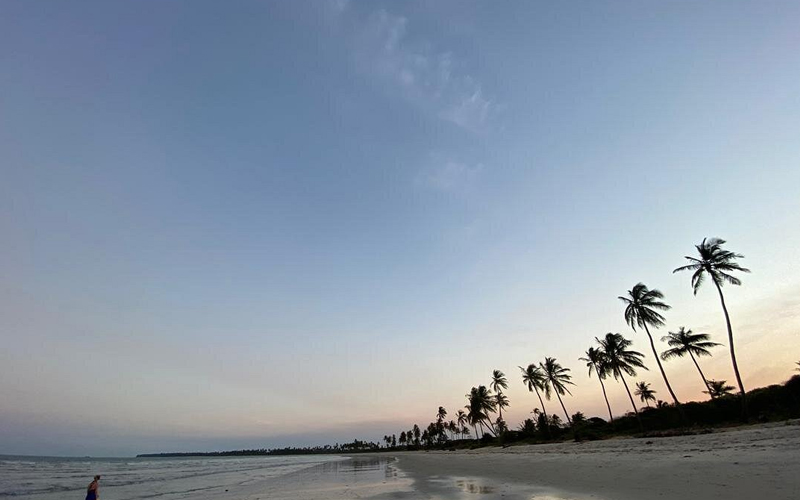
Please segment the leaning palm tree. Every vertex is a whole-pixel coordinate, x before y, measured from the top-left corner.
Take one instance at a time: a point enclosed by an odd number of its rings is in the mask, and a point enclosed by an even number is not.
[[[727,384],[727,380],[708,380],[708,390],[703,392],[709,395],[712,399],[718,398],[724,396],[730,395],[730,392],[735,388],[732,386]]]
[[[734,341],[731,323],[721,287],[726,283],[737,286],[741,285],[741,280],[730,274],[736,271],[750,273],[749,269],[741,267],[736,260],[745,256],[721,248],[726,241],[718,238],[705,238],[700,244],[695,246],[700,258],[685,256],[686,259],[690,261],[689,265],[676,268],[673,273],[681,271],[693,271],[691,283],[695,295],[707,276],[711,278],[718,292],[726,322],[732,364],[739,389],[742,397],[743,412],[745,419],[747,416],[746,392],[741,379],[735,354]]]
[[[636,368],[647,369],[642,360],[644,356],[642,353],[629,349],[632,344],[631,340],[625,339],[620,333],[607,333],[603,339],[595,338],[600,346],[603,353],[600,369],[606,374],[611,373],[615,379],[620,379],[624,385],[635,414],[639,420],[640,428],[643,424],[639,418],[639,413],[625,379],[623,374],[627,374],[630,376],[636,376]]]
[[[522,372],[522,378],[523,382],[527,387],[530,392],[535,392],[541,404],[542,411],[547,421],[547,416],[545,406],[539,390],[545,391],[546,377],[540,366],[533,364],[529,364],[527,368],[519,367]]]
[[[479,425],[482,431],[485,425],[489,429],[491,433],[496,435],[492,426],[489,414],[495,410],[495,402],[489,390],[485,386],[481,385],[471,389],[470,393],[466,395],[468,402],[465,408],[467,411],[467,418],[469,422],[476,430],[477,437],[477,428]]]
[[[649,330],[649,326],[656,328],[664,325],[664,317],[657,311],[666,311],[671,307],[663,302],[663,294],[657,289],[650,289],[642,283],[638,283],[629,291],[627,296],[618,298],[626,304],[624,315],[626,321],[635,332],[637,326],[644,329],[648,336],[653,353],[667,388],[676,405],[680,409],[680,403],[671,387],[656,350],[654,342]]]
[[[540,364],[546,379],[544,392],[547,399],[550,399],[551,393],[555,392],[570,425],[572,422],[561,397],[562,395],[571,394],[566,385],[574,385],[569,374],[570,369],[562,367],[555,358],[546,357],[544,362]]]
[[[603,394],[608,410],[610,421],[614,420],[603,381],[606,376],[604,372],[599,368],[603,360],[603,352],[591,346],[585,353],[585,356],[578,359],[585,362],[588,368],[589,377],[594,372],[597,376],[600,383]]]
[[[640,400],[647,405],[648,408],[650,408],[650,401],[656,402],[655,392],[658,392],[650,388],[650,384],[644,381],[636,382],[636,388],[634,392],[635,395],[639,396]]]
[[[667,336],[662,337],[661,341],[666,341],[671,348],[661,353],[661,359],[666,361],[670,359],[682,357],[687,354],[689,355],[701,376],[705,387],[708,388],[708,382],[701,369],[695,357],[710,356],[709,348],[721,345],[717,343],[710,341],[710,335],[703,333],[693,333],[691,329],[686,329],[681,326],[677,332],[668,332]]]

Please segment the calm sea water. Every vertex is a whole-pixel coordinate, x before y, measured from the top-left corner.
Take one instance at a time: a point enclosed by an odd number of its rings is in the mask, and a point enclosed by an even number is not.
[[[53,500],[84,499],[87,486],[95,474],[101,474],[101,499],[106,500],[133,500],[146,498],[164,500],[217,498],[228,496],[225,492],[243,489],[249,485],[327,463],[341,461],[342,457],[328,456],[316,456],[196,458],[71,458],[0,456],[0,499],[29,500]]]

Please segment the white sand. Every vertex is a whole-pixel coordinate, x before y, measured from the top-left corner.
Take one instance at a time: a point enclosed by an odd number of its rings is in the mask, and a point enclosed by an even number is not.
[[[505,448],[486,448],[469,451],[399,453],[398,467],[415,480],[414,489],[430,498],[440,496],[433,490],[443,483],[460,487],[468,492],[485,487],[488,493],[480,498],[523,497],[521,491],[534,486],[557,489],[563,493],[558,498],[594,498],[612,500],[677,499],[776,500],[800,499],[800,420],[776,424],[767,424],[715,432],[710,434],[664,438],[622,438],[591,442],[516,446]],[[534,499],[548,496],[535,494]]]

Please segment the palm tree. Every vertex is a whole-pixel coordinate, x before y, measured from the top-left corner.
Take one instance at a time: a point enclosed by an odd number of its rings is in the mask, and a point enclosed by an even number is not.
[[[508,383],[505,375],[502,371],[494,369],[492,375],[492,380],[490,384],[491,389],[496,393],[495,398],[500,417],[502,420],[502,409],[508,406],[508,400],[502,393],[502,389],[508,389]],[[505,404],[500,404],[501,399],[503,399]]]
[[[505,375],[502,371],[498,370],[493,370],[492,376],[492,380],[490,384],[491,389],[496,392],[500,392],[504,389],[508,388],[507,380]]]
[[[571,393],[566,386],[575,384],[571,381],[571,377],[568,373],[571,369],[562,367],[555,358],[546,357],[544,363],[540,364],[546,379],[544,391],[548,400],[552,392],[555,392],[570,425],[572,424],[571,419],[562,400],[561,396],[567,393],[571,395]]]
[[[499,420],[503,420],[502,413],[503,408],[506,408],[510,406],[510,403],[508,398],[505,394],[501,392],[497,392],[494,397],[496,406],[499,412]]]
[[[625,339],[620,333],[607,333],[603,339],[595,338],[599,344],[603,353],[600,369],[605,373],[612,373],[615,379],[621,379],[628,395],[634,411],[641,426],[643,426],[639,417],[639,413],[624,377],[623,373],[627,374],[631,376],[636,376],[636,368],[641,368],[647,370],[642,361],[644,354],[628,349],[632,344],[631,340]]]
[[[522,378],[523,382],[527,387],[530,392],[535,392],[541,404],[542,412],[547,420],[546,409],[539,390],[545,391],[546,377],[540,366],[533,364],[529,364],[527,368],[519,367],[522,372]]]
[[[600,383],[603,394],[608,410],[610,421],[614,420],[607,396],[603,381],[606,375],[599,367],[602,363],[603,351],[590,347],[585,353],[585,357],[578,358],[581,361],[585,361],[588,367],[589,377],[594,372],[597,376]]]
[[[686,259],[690,261],[689,265],[676,268],[673,273],[681,271],[693,271],[691,283],[695,295],[707,276],[710,276],[718,292],[726,322],[732,365],[742,398],[743,412],[745,419],[747,415],[746,393],[741,378],[736,360],[732,328],[722,289],[723,283],[739,286],[742,282],[730,273],[736,271],[750,273],[749,269],[740,266],[735,260],[745,256],[721,248],[726,241],[718,238],[705,238],[700,244],[695,246],[700,258],[685,256]]]
[[[413,428],[414,444],[419,447],[420,441],[421,431],[418,425],[414,424]]]
[[[664,317],[657,311],[666,311],[671,307],[663,302],[663,294],[657,289],[650,289],[642,283],[638,283],[629,291],[627,297],[619,297],[626,305],[624,316],[626,321],[635,332],[637,326],[644,328],[648,336],[653,353],[667,388],[676,405],[680,409],[680,403],[671,387],[656,350],[652,336],[649,331],[648,325],[657,328],[664,325]]]
[[[634,392],[635,395],[639,396],[640,400],[647,405],[649,409],[650,407],[649,401],[656,401],[655,395],[656,391],[650,388],[650,384],[644,381],[636,382],[636,388]]]
[[[462,410],[458,410],[456,415],[457,419],[457,425],[463,429],[468,422],[467,414]]]
[[[406,433],[407,432],[403,431],[400,433],[399,440],[398,439],[399,443],[402,446],[406,444]]]
[[[712,399],[722,397],[730,394],[734,387],[730,385],[726,385],[727,381],[725,380],[708,380],[708,390],[703,392],[709,395]]]
[[[496,404],[489,390],[485,386],[481,385],[471,389],[470,393],[466,395],[468,401],[468,405],[466,405],[468,422],[475,427],[480,426],[482,431],[485,424],[489,428],[491,433],[496,435],[488,413],[494,412]]]
[[[798,366],[799,367],[794,370],[800,372],[800,361],[796,362],[797,367]]]
[[[717,343],[710,341],[710,335],[703,333],[693,333],[691,329],[686,329],[681,326],[677,332],[668,332],[668,335],[661,338],[662,341],[666,341],[671,348],[661,353],[661,358],[665,361],[674,358],[680,358],[688,353],[699,372],[703,381],[705,387],[708,388],[708,382],[701,369],[695,357],[710,356],[709,348],[721,345]]]
[[[445,408],[441,406],[438,409],[436,416],[437,422],[437,423],[441,423],[446,417],[447,416],[447,412]]]

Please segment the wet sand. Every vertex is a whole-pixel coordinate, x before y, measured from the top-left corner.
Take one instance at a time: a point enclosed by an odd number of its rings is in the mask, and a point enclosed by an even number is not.
[[[755,499],[787,500],[800,498],[800,421],[761,425],[700,435],[663,438],[625,438],[583,443],[561,443],[449,452],[421,452],[398,454],[397,467],[414,480],[413,489],[419,494],[415,498],[479,498],[483,500],[499,498],[643,500],[656,499],[750,500]]]

